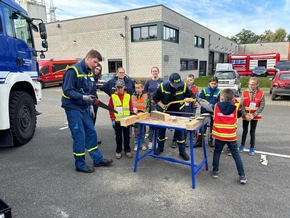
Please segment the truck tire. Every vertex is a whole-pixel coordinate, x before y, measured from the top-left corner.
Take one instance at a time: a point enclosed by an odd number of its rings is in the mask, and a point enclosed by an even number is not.
[[[10,97],[9,110],[10,124],[10,128],[12,132],[14,144],[15,146],[23,145],[30,141],[32,138],[34,134],[36,127],[36,111],[34,102],[32,98],[27,92],[21,91],[12,91]]]

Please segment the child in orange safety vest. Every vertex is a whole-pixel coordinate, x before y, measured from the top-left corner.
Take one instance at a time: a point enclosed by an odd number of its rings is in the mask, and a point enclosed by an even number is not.
[[[227,144],[229,149],[231,152],[235,162],[237,170],[238,170],[239,180],[241,184],[246,184],[247,180],[245,174],[242,161],[237,145],[237,120],[240,115],[241,117],[241,112],[239,112],[237,107],[233,104],[234,96],[234,92],[230,89],[225,89],[221,91],[220,97],[220,101],[214,107],[212,136],[215,140],[215,147],[213,156],[213,160],[212,167],[213,165],[212,176],[214,179],[218,178],[219,170],[219,166],[220,156],[222,152],[224,145]]]
[[[144,89],[143,85],[140,80],[139,82],[138,79],[135,83],[135,92],[132,96],[132,101],[134,109],[134,113],[143,112],[150,112],[151,104],[151,100],[149,95],[143,91]],[[138,134],[140,131],[140,124],[139,126],[138,124],[134,126],[135,138],[135,144],[134,151],[137,151],[137,144]],[[147,146],[145,144],[145,133],[146,129],[144,126],[144,130],[142,135],[141,144],[141,148],[143,151],[147,150]]]
[[[243,130],[241,144],[239,147],[239,151],[241,152],[244,150],[248,129],[249,123],[250,125],[250,147],[249,152],[248,154],[252,156],[255,154],[255,133],[258,121],[262,119],[262,115],[261,113],[263,110],[265,106],[265,101],[264,92],[261,90],[259,88],[260,79],[256,77],[251,77],[249,80],[249,88],[243,92],[241,100],[241,105],[243,124]]]

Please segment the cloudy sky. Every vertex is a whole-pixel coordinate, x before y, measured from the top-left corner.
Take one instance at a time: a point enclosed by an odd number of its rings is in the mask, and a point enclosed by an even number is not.
[[[99,0],[53,0],[57,20],[64,20],[68,19],[108,13],[162,4],[171,9],[224,36],[232,36],[237,34],[243,29],[250,30],[256,34],[262,34],[266,30],[274,31],[279,28],[284,28],[289,35],[290,33],[290,0],[196,0],[177,0],[173,1],[157,0]],[[49,11],[51,0],[46,0],[47,11]],[[47,20],[50,20],[49,15]]]

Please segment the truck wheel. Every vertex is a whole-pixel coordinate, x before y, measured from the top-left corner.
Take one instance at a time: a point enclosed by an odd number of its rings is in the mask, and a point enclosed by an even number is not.
[[[9,109],[10,123],[10,128],[12,132],[14,141],[14,145],[23,145],[30,141],[34,134],[36,127],[36,111],[34,102],[32,98],[28,93],[21,91],[12,91],[10,97]]]

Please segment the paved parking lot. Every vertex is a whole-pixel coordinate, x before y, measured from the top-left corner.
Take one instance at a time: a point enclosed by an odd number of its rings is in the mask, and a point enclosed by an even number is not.
[[[263,113],[264,119],[258,123],[256,139],[256,150],[286,155],[286,157],[267,155],[268,165],[260,164],[261,155],[257,154],[252,157],[245,153],[241,154],[244,163],[248,181],[246,185],[239,184],[234,162],[232,158],[222,154],[220,162],[220,177],[216,180],[212,179],[208,171],[203,168],[196,176],[196,189],[191,189],[190,167],[148,157],[140,161],[137,173],[133,172],[134,159],[123,158],[115,161],[113,167],[107,168],[97,168],[95,173],[91,174],[77,173],[74,169],[74,161],[72,153],[72,140],[69,130],[65,128],[66,124],[66,118],[63,110],[60,106],[61,92],[60,86],[43,89],[43,102],[36,108],[43,113],[38,119],[37,129],[33,140],[23,147],[0,149],[0,198],[11,206],[13,217],[25,218],[54,217],[125,217],[242,217],[289,217],[290,187],[289,183],[290,173],[289,169],[290,163],[290,137],[289,130],[290,124],[289,99],[272,102],[266,92],[266,107]],[[107,111],[100,109],[98,114],[97,127],[98,135],[102,141],[100,148],[105,157],[114,157],[115,145],[111,123]],[[167,131],[168,140],[165,154],[174,157],[178,156],[178,151],[169,147],[173,132]],[[202,153],[200,148],[194,150],[197,161],[201,157]],[[101,91],[99,95],[102,101],[107,103],[108,97]],[[208,152],[209,165],[211,170],[212,153]],[[241,138],[241,122],[239,122],[238,133]],[[87,160],[91,163],[89,156]]]

